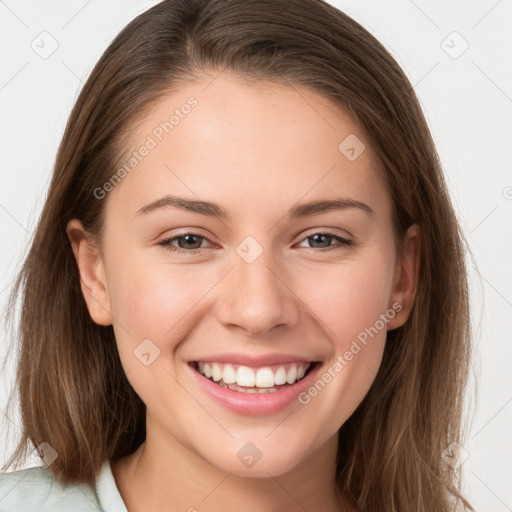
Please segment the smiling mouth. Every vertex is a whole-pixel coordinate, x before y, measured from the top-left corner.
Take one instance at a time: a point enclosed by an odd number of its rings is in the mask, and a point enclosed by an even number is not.
[[[318,363],[314,362],[302,362],[281,364],[257,368],[253,368],[246,366],[212,362],[205,363],[200,361],[194,361],[189,364],[201,375],[212,382],[222,387],[236,391],[246,393],[273,393],[292,386],[307,376],[310,372]]]

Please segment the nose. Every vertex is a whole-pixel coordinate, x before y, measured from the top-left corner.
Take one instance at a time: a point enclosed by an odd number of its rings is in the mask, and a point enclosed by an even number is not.
[[[235,326],[245,331],[251,335],[260,337],[276,327],[292,327],[297,324],[300,316],[300,300],[293,292],[293,287],[288,273],[278,269],[275,265],[270,251],[264,251],[256,260],[249,263],[237,255],[233,258],[234,266],[227,276],[222,288],[220,302],[217,308],[217,317],[224,326],[233,328]]]

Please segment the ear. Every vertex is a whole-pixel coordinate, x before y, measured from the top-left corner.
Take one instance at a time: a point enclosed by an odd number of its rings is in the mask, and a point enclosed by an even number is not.
[[[109,296],[103,262],[97,245],[86,232],[81,222],[75,219],[68,222],[66,231],[79,269],[81,288],[90,314],[93,321],[97,324],[105,326],[111,325],[112,321]]]
[[[419,225],[415,224],[409,227],[404,239],[404,245],[403,256],[397,263],[395,268],[393,288],[390,297],[388,308],[398,311],[394,318],[390,319],[387,325],[387,330],[392,330],[401,326],[406,322],[412,309],[416,295],[419,275],[421,247],[421,233]]]

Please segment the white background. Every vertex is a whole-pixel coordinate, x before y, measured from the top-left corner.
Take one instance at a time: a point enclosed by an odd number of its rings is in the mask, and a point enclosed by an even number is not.
[[[463,465],[466,483],[463,491],[479,512],[512,512],[512,344],[510,338],[512,323],[512,65],[512,0],[454,1],[395,0],[391,1],[349,0],[331,2],[363,25],[387,47],[408,75],[420,99],[439,151],[454,203],[477,264],[471,263],[471,285],[475,351],[472,369],[473,380],[469,390],[468,417],[472,423],[464,447],[469,456]],[[0,259],[0,305],[3,309],[14,276],[21,263],[44,201],[57,149],[69,113],[80,89],[98,58],[118,32],[137,15],[158,2],[137,0],[101,2],[97,0],[49,1],[44,2],[0,0],[0,111],[1,149],[0,222],[1,230]],[[0,378],[0,410],[5,411],[7,390],[13,381],[12,365]],[[30,47],[40,43],[42,37],[46,38],[45,48],[51,48],[51,37],[57,41],[58,49],[44,60]],[[13,438],[3,433],[0,439],[0,466],[13,446]],[[19,418],[0,413],[0,427],[8,426],[17,434]],[[3,327],[1,357],[7,344]],[[46,30],[51,36],[39,35]],[[469,48],[459,56],[467,43]]]

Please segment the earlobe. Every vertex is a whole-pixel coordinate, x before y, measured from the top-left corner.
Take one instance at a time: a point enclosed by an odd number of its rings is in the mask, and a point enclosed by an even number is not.
[[[96,324],[107,326],[112,324],[110,302],[104,266],[97,244],[88,236],[80,221],[73,219],[68,223],[66,231],[71,244],[72,248],[79,271],[81,288],[90,314],[92,319]]]
[[[418,224],[413,224],[408,230],[404,239],[404,246],[403,257],[397,263],[395,271],[393,289],[390,298],[389,308],[393,308],[393,304],[400,304],[401,308],[394,318],[388,322],[387,329],[392,330],[401,326],[405,323],[413,307],[416,296],[421,260],[421,232]]]

